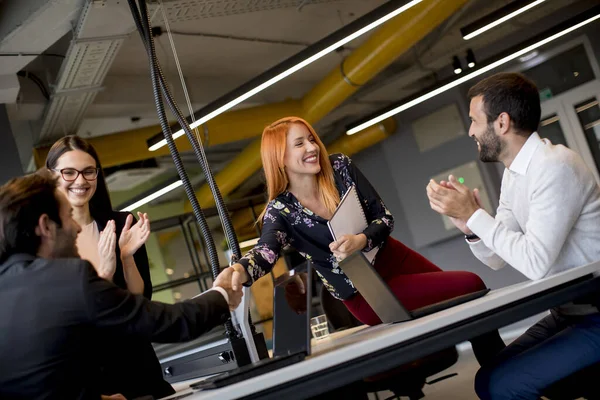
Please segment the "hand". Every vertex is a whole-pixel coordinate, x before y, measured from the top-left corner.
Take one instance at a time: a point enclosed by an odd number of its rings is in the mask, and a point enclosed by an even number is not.
[[[112,395],[101,395],[101,400],[128,400],[121,394],[114,394]]]
[[[458,182],[454,176],[450,174],[448,183],[446,181],[444,186],[435,182],[434,180],[430,180],[427,189],[427,193],[430,203],[431,208],[438,213],[466,222],[473,214],[477,209],[481,208],[476,199],[474,193],[470,191],[468,187]]]
[[[294,278],[285,285],[285,297],[288,304],[297,314],[304,314],[307,310],[307,301],[306,294],[307,274],[305,273],[295,274]]]
[[[479,189],[475,188],[473,192],[474,197],[478,206],[483,209],[484,208],[480,195]],[[442,180],[441,182],[440,180],[440,185],[449,189],[457,190],[456,189],[454,185],[451,182]]]
[[[235,309],[240,303],[243,295],[242,289],[244,284],[248,278],[244,268],[241,264],[235,264],[232,266],[224,269],[217,277],[213,285],[213,287],[217,286],[222,288],[227,291],[229,298],[229,304],[231,310]]]
[[[132,227],[133,217],[130,213],[127,218],[119,239],[119,246],[121,253],[121,258],[125,258],[132,257],[135,253],[147,240],[150,234],[150,223],[147,214],[138,212],[139,221]]]
[[[337,241],[330,243],[329,247],[332,252],[336,258],[338,262],[342,261],[344,259],[348,256],[356,251],[361,250],[367,245],[367,238],[365,234],[361,233],[356,235],[344,235],[340,237]]]
[[[100,234],[98,245],[98,253],[100,261],[100,265],[96,266],[98,276],[104,279],[112,281],[116,268],[116,256],[115,247],[116,243],[115,222],[111,219],[107,224],[105,228]]]
[[[468,220],[460,220],[456,218],[450,217],[449,218],[454,225],[466,235],[470,235],[474,233],[466,225]],[[480,208],[484,208],[481,201],[479,189],[473,189],[473,195],[477,204]],[[439,184],[443,187],[448,188],[446,189],[457,190],[450,182],[441,180]]]

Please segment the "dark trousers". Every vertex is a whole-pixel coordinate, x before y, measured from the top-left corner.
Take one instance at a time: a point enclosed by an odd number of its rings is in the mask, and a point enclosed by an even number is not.
[[[481,400],[538,399],[544,392],[552,384],[600,361],[600,314],[577,317],[560,315],[553,310],[550,315],[541,320],[498,354],[496,359],[479,370],[475,380],[475,389]]]

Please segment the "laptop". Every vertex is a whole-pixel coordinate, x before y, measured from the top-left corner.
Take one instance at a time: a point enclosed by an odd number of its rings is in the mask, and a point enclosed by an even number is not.
[[[355,287],[374,311],[384,323],[393,323],[406,321],[422,317],[475,299],[483,296],[488,293],[490,289],[486,289],[466,294],[410,311],[406,309],[364,255],[362,251],[356,251],[338,264],[345,274],[353,283]]]
[[[310,323],[312,303],[312,267],[310,261],[305,261],[297,267],[283,274],[274,280],[274,288],[275,292],[274,301],[273,357],[260,360],[256,362],[191,384],[190,387],[194,389],[213,389],[226,386],[270,372],[304,360],[306,356],[310,354],[310,346],[311,340]],[[285,295],[286,285],[296,285],[297,279],[301,279],[306,282],[305,287],[305,312],[299,313],[288,304]]]

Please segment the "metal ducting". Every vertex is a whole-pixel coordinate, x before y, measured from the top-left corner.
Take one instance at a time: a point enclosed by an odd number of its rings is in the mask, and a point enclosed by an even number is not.
[[[307,93],[302,100],[302,112],[298,115],[313,124],[317,122],[334,109],[357,90],[359,86],[366,83],[465,4],[469,0],[455,0],[450,4],[443,0],[433,0],[419,4],[390,20],[377,30],[345,59],[340,67],[334,69]],[[215,176],[216,181],[224,197],[261,167],[260,152],[260,139],[256,139],[226,167]],[[205,185],[195,192],[202,207],[213,205],[213,200],[208,185]],[[186,203],[185,211],[190,211],[190,204]],[[354,136],[364,134],[360,132]]]
[[[16,103],[20,87],[16,74],[47,49],[72,29],[72,23],[77,19],[85,0],[48,0],[44,1],[24,0],[4,0],[0,5],[0,53],[4,54],[0,59],[0,103]]]
[[[341,0],[313,0],[309,1],[287,0],[255,0],[251,1],[245,0],[162,0],[169,22],[178,22],[233,15],[254,12],[287,8],[296,8],[300,9],[304,4],[327,3],[338,2]],[[160,7],[157,0],[149,0],[148,8],[150,15],[157,11]]]
[[[74,32],[74,37],[61,68],[44,120],[38,141],[49,141],[58,136],[76,133],[88,107],[93,101],[98,91],[102,89],[102,84],[109,69],[123,41],[135,28],[126,1],[114,0],[93,0],[86,3]]]

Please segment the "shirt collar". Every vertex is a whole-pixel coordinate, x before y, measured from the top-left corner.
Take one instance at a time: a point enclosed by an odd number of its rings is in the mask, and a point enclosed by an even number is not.
[[[517,155],[511,164],[509,168],[510,171],[517,173],[521,175],[525,175],[532,158],[536,150],[540,144],[544,143],[537,132],[533,132],[522,147]]]

